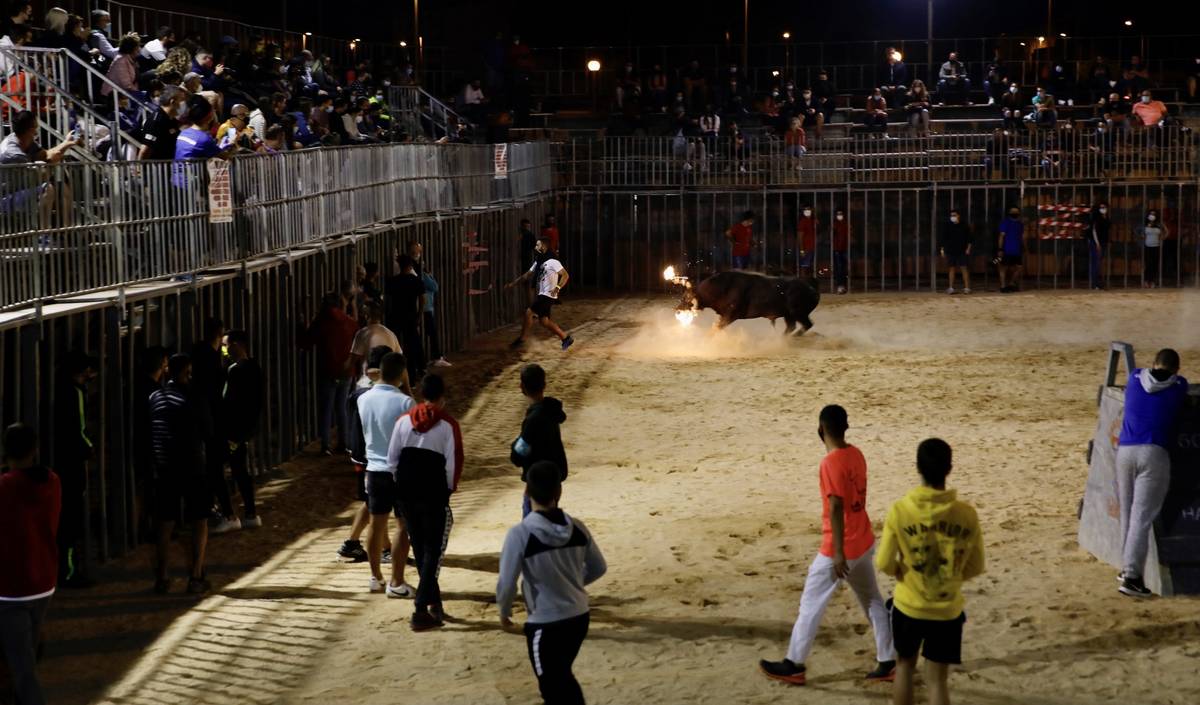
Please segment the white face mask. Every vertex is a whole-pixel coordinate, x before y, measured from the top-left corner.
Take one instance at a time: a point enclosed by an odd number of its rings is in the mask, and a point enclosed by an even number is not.
[[[836,216],[836,219],[839,221],[843,221],[845,216],[840,214]]]
[[[1056,72],[1060,72],[1060,74],[1063,70],[1063,67],[1060,65],[1055,67]]]
[[[1156,216],[1154,215],[1149,215],[1148,217],[1147,215],[1147,220],[1152,223],[1156,221]]]
[[[1142,96],[1141,98],[1141,102],[1144,103],[1148,103],[1152,100],[1150,96]]]
[[[1102,207],[1098,209],[1100,214],[1103,215],[1107,214],[1108,210],[1106,207]]]
[[[803,212],[804,217],[811,217],[812,211],[806,208]]]
[[[331,106],[325,106],[324,111],[324,112],[328,113],[332,113],[334,111],[334,107],[330,105]]]
[[[1010,86],[1010,89],[1009,89],[1011,93],[1015,94],[1019,91],[1017,86]]]
[[[960,218],[957,216],[951,216],[950,218],[950,222],[954,224],[960,223],[959,222]]]

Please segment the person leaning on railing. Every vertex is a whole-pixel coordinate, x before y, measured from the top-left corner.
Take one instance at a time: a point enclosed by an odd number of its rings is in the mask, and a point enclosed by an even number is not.
[[[49,149],[42,148],[36,141],[38,126],[37,117],[30,111],[20,111],[13,117],[11,134],[0,141],[0,166],[25,164],[30,165],[40,161],[49,164],[61,162],[69,149],[79,143],[74,132],[58,145]],[[24,184],[33,182],[20,179],[10,193],[9,184],[0,183],[0,214],[31,203],[36,199],[40,215],[40,226],[43,230],[51,228],[50,216],[59,200],[55,197],[61,193],[60,213],[64,224],[69,224],[71,211],[72,194],[69,180],[64,177],[59,181],[60,187],[50,182],[48,173],[40,172],[37,187],[23,188]]]

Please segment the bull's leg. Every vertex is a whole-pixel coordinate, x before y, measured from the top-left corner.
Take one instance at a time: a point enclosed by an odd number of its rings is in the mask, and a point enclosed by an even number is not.
[[[798,320],[800,324],[800,328],[796,334],[798,336],[803,334],[813,327],[813,322],[807,314],[800,317]]]
[[[792,334],[794,330],[796,325],[796,321],[790,318],[786,318],[786,327],[784,332],[785,336]]]
[[[714,325],[714,330],[721,330],[731,324],[734,320],[733,318],[726,315],[721,315],[718,320]]]

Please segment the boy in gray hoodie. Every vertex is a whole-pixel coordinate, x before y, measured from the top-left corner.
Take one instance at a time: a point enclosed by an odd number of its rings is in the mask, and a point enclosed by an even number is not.
[[[583,705],[583,693],[572,672],[572,665],[587,634],[590,614],[586,586],[603,576],[607,568],[604,558],[585,526],[558,508],[561,492],[561,472],[552,462],[542,461],[532,465],[526,473],[527,492],[534,510],[508,532],[502,551],[497,589],[497,603],[502,627],[512,629],[511,613],[519,576],[524,578],[523,590],[528,615],[524,629],[530,658],[545,705]]]

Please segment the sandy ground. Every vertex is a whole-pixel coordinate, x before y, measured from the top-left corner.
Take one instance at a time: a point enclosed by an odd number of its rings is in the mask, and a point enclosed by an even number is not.
[[[441,584],[454,622],[440,632],[415,635],[406,626],[412,603],[366,594],[367,569],[331,560],[348,526],[350,478],[338,465],[302,458],[266,489],[267,529],[214,540],[216,593],[200,602],[149,595],[144,553],[109,568],[110,582],[92,594],[56,597],[44,673],[56,703],[534,703],[538,700],[522,637],[499,631],[493,597],[498,553],[506,527],[519,520],[521,487],[506,457],[524,410],[515,379],[520,361],[540,361],[569,413],[564,433],[572,465],[563,507],[587,522],[609,560],[610,574],[594,586],[592,631],[575,668],[591,703],[883,703],[889,687],[860,682],[874,655],[866,620],[849,592],[840,592],[827,612],[803,689],[770,682],[756,672],[759,657],[782,658],[809,562],[819,544],[816,413],[826,403],[841,403],[850,411],[850,440],[864,450],[870,466],[869,512],[879,526],[888,505],[915,483],[915,445],[936,434],[956,447],[954,486],[980,510],[989,571],[968,586],[964,662],[950,680],[961,704],[1200,703],[1200,599],[1134,601],[1115,592],[1114,571],[1077,548],[1075,516],[1086,478],[1084,454],[1095,424],[1095,400],[1110,339],[1131,341],[1143,356],[1165,344],[1182,350],[1186,372],[1200,361],[1200,296],[1193,292],[941,296],[892,294],[828,298],[815,313],[816,329],[802,340],[784,341],[764,322],[741,322],[716,335],[706,315],[690,330],[678,327],[666,298],[571,302],[561,312],[580,343],[566,355],[542,338],[517,359],[502,351],[505,333],[478,342],[448,377],[464,429],[468,464]]]

